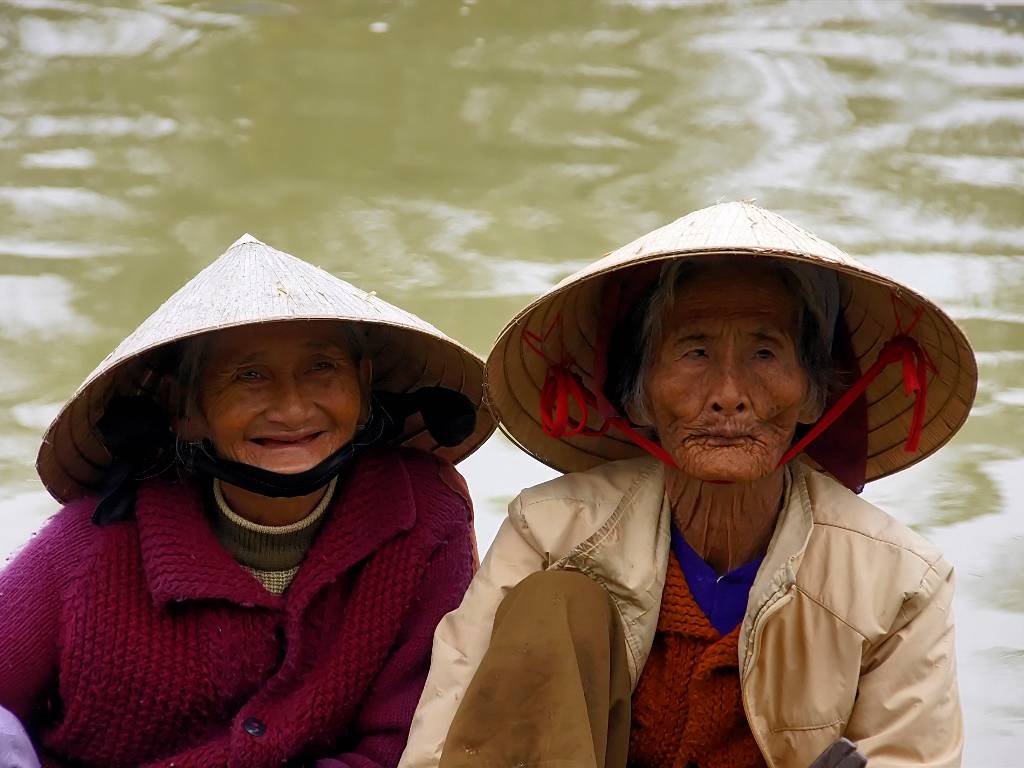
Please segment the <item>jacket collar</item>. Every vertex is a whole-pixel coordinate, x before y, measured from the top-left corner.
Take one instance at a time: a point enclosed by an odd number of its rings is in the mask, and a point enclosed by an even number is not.
[[[629,667],[634,686],[647,659],[656,628],[670,551],[671,511],[664,491],[665,477],[662,465],[655,458],[608,463],[597,470],[610,489],[620,489],[621,497],[614,511],[596,531],[551,566],[579,570],[598,580],[611,594],[623,620],[627,645],[630,649]],[[782,507],[773,536],[752,587],[739,637],[740,669],[745,661],[748,639],[756,616],[771,598],[794,582],[800,560],[809,540],[813,523],[811,503],[806,480],[809,469],[795,460],[787,468]],[[567,475],[561,481],[568,486],[573,476]]]
[[[807,486],[807,473],[811,471],[798,460],[790,462],[787,468],[783,498],[784,502],[764,559],[759,569],[749,595],[746,613],[741,626],[739,641],[740,669],[743,671],[754,624],[758,616],[774,596],[789,589],[796,579],[796,573],[812,532],[813,522],[812,506]]]
[[[349,479],[339,481],[336,498],[328,512],[328,518],[285,595],[290,613],[301,612],[321,589],[369,557],[388,541],[414,528],[417,518],[416,501],[411,479],[397,449],[387,449],[362,456],[357,462]]]
[[[270,593],[252,576],[241,568],[217,539],[206,516],[203,491],[198,481],[184,480],[179,482],[153,481],[142,484],[138,489],[135,509],[143,568],[152,595],[157,604],[205,599],[222,599],[245,605],[276,607],[281,600]]]
[[[365,455],[358,461],[349,480],[340,482],[322,528],[285,596],[274,596],[238,564],[217,539],[206,514],[203,490],[197,481],[151,481],[140,486],[135,506],[143,568],[153,599],[158,604],[204,599],[225,600],[244,606],[302,609],[318,590],[367,557],[384,542],[413,527],[417,516],[410,481],[396,452]]]
[[[625,639],[630,652],[627,662],[634,687],[649,654],[658,618],[670,548],[671,514],[664,490],[664,467],[657,459],[644,458],[610,463],[591,471],[601,478],[598,483],[574,483],[575,487],[566,489],[578,501],[588,503],[585,486],[592,486],[601,498],[592,501],[606,501],[607,494],[621,494],[612,513],[596,531],[552,565],[584,572],[602,584],[612,597],[623,621]],[[572,482],[569,474],[563,481]]]

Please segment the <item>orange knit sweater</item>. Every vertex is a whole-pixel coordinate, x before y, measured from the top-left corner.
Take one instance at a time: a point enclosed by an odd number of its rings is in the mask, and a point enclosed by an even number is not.
[[[656,636],[651,653],[632,698],[632,720],[629,764],[636,768],[763,768],[765,764],[748,726],[741,703],[737,648],[739,627],[722,638],[710,624],[691,595],[678,562],[674,556],[670,558]]]

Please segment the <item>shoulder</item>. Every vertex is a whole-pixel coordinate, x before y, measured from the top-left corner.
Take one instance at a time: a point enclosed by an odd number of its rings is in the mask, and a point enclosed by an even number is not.
[[[97,527],[92,522],[92,516],[98,502],[97,498],[89,496],[72,501],[61,508],[51,517],[47,521],[36,535],[36,539],[40,541],[66,541],[70,543],[80,544],[95,537]]]
[[[384,454],[400,464],[408,478],[419,518],[430,521],[431,526],[443,533],[455,527],[464,528],[472,522],[472,503],[466,481],[451,462],[428,452],[411,448],[398,448]]]
[[[953,568],[935,546],[881,509],[856,495],[836,481],[821,473],[805,469],[798,478],[797,491],[806,493],[813,521],[810,539],[800,567],[797,584],[805,593],[836,614],[867,638],[886,633],[896,622],[908,600],[926,599],[947,580]]]
[[[4,575],[10,578],[34,578],[33,573],[38,569],[44,569],[46,582],[72,583],[85,568],[103,557],[105,553],[119,546],[120,542],[135,536],[134,521],[99,527],[91,521],[98,500],[93,497],[84,497],[67,504],[46,521],[41,529],[30,538],[11,560]]]
[[[641,458],[607,462],[587,471],[569,473],[541,484],[523,490],[517,498],[519,505],[525,508],[542,504],[556,504],[563,501],[578,502],[582,501],[604,504],[611,502],[616,503],[642,480],[650,476],[659,467],[652,459]]]
[[[815,529],[826,537],[856,541],[876,554],[918,561],[923,567],[940,562],[943,555],[934,545],[878,507],[855,494],[830,477],[815,471],[806,471],[805,478]]]
[[[403,466],[415,490],[430,489],[447,497],[456,497],[466,505],[471,505],[468,488],[465,480],[452,463],[435,455],[418,449],[408,448],[394,449],[392,455]]]
[[[657,459],[639,458],[604,463],[584,472],[570,473],[522,491],[510,504],[508,511],[510,523],[541,552],[553,554],[566,552],[601,528],[624,505],[655,505],[660,510],[663,493],[663,473]]]

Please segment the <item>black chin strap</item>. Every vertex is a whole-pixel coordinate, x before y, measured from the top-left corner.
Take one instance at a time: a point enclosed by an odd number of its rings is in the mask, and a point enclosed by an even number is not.
[[[224,482],[264,496],[276,498],[290,498],[308,495],[323,487],[349,467],[362,451],[381,441],[385,433],[387,417],[378,416],[379,408],[371,410],[371,416],[364,428],[348,443],[314,467],[300,473],[288,474],[277,473],[254,466],[217,457],[209,441],[186,444],[178,453],[184,466],[196,472],[216,478]]]
[[[141,478],[161,474],[160,466],[167,468],[172,461],[175,440],[164,411],[150,396],[118,396],[111,400],[97,424],[97,430],[112,459],[100,491],[100,498],[91,520],[98,526],[129,519],[134,511],[136,482]]]
[[[209,441],[178,445],[162,409],[150,398],[142,395],[118,397],[111,401],[97,426],[104,443],[114,459],[108,471],[93,518],[95,524],[102,525],[128,519],[133,514],[137,481],[155,473],[161,456],[172,455],[185,468],[264,496],[282,498],[308,495],[321,488],[351,465],[361,453],[375,445],[384,444],[400,436],[410,415],[420,412],[425,427],[435,442],[444,447],[454,447],[471,435],[476,425],[476,412],[468,398],[461,393],[441,387],[425,387],[410,393],[377,392],[372,395],[369,420],[350,442],[313,468],[297,474],[282,474],[217,457]]]

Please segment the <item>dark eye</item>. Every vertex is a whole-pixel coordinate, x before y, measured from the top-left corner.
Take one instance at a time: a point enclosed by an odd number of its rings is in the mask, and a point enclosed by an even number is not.
[[[239,372],[235,377],[239,380],[249,382],[253,382],[262,380],[262,375],[258,370],[252,369],[248,369]]]
[[[703,358],[707,357],[707,353],[706,349],[702,347],[698,347],[686,351],[685,357],[695,359]]]
[[[325,360],[313,362],[312,369],[314,371],[326,371],[335,370],[336,366],[334,362]]]
[[[773,350],[766,348],[761,348],[756,351],[755,357],[760,360],[773,360],[776,356]]]

